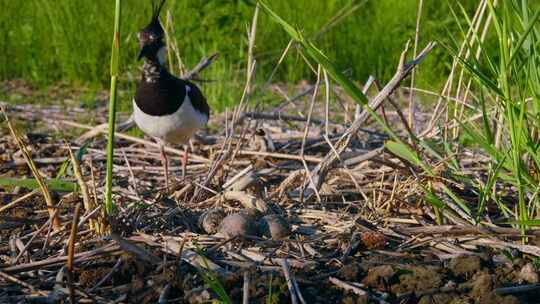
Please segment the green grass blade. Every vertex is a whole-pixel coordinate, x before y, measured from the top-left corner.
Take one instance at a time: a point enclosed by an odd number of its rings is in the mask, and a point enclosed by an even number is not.
[[[511,65],[516,58],[521,49],[522,46],[529,36],[529,35],[533,30],[537,22],[540,17],[540,9],[539,7],[534,15],[525,29],[525,30],[521,35],[516,45],[513,46],[513,50],[509,60],[507,64],[508,68]]]
[[[402,149],[408,149],[407,155],[413,155],[416,153],[404,142],[398,136],[386,123],[369,105],[369,101],[365,95],[357,86],[338,70],[335,64],[331,62],[329,58],[310,41],[303,36],[301,32],[293,27],[271,10],[267,4],[263,1],[261,1],[261,6],[265,11],[275,22],[279,23],[288,34],[295,40],[303,46],[308,55],[325,69],[333,80],[342,87],[345,91],[354,101],[363,106],[368,113],[389,135],[395,142],[400,143]],[[431,174],[431,169],[421,161],[417,164],[421,166],[423,170],[429,174]]]
[[[0,178],[0,187],[22,187],[28,189],[35,189],[39,188],[38,182],[34,179],[29,179],[7,178]],[[55,179],[44,180],[50,190],[54,191],[65,192],[72,192],[78,190],[78,184],[76,183],[63,180]]]
[[[430,190],[424,189],[425,190],[425,194],[424,196],[425,200],[435,207],[442,210],[443,209],[446,207],[446,204],[436,195]]]
[[[196,253],[203,259],[204,268],[197,268],[197,269],[203,280],[218,296],[222,303],[228,304],[232,304],[232,301],[221,283],[215,275],[209,270],[210,268],[206,257],[202,249],[197,245],[199,244],[194,243]]]
[[[385,148],[389,150],[392,153],[416,166],[420,166],[423,164],[422,163],[417,153],[409,148],[409,147],[401,143],[388,140],[385,144]]]
[[[504,94],[502,90],[498,87],[497,82],[489,77],[483,70],[477,67],[478,65],[473,63],[472,60],[467,60],[459,56],[458,56],[457,52],[453,50],[449,47],[444,44],[440,44],[447,49],[449,53],[453,55],[470,73],[474,75],[479,82],[500,96],[504,98]]]
[[[266,304],[274,304],[273,297],[272,283],[273,279],[273,275],[271,272],[270,275],[268,286],[268,293],[266,299]]]

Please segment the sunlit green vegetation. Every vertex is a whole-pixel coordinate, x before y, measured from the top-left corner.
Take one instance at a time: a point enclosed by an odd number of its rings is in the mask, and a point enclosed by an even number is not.
[[[106,88],[109,78],[110,38],[112,34],[114,14],[114,1],[106,0],[81,1],[65,0],[31,0],[23,1],[1,0],[0,25],[2,29],[0,41],[0,80],[23,78],[42,88],[60,82],[99,89]],[[299,1],[272,0],[270,6],[281,16],[298,27],[335,61],[340,69],[350,74],[354,80],[363,81],[371,74],[385,81],[394,70],[396,60],[405,42],[414,38],[417,0],[387,0],[367,1],[359,0]],[[173,40],[176,44],[183,63],[188,67],[195,65],[202,57],[218,51],[222,56],[203,74],[203,78],[211,81],[205,84],[205,92],[214,106],[222,109],[238,102],[244,80],[247,42],[247,26],[253,13],[253,1],[230,0],[190,1],[168,0],[161,22],[168,24]],[[123,23],[120,87],[132,89],[138,74],[136,33],[149,20],[151,1],[127,0],[123,3],[122,22]],[[255,52],[259,81],[266,79],[289,40],[288,36],[263,14],[259,22]],[[425,1],[421,27],[421,40],[447,40],[451,36],[460,32],[450,12],[449,7],[457,8],[458,1]],[[418,81],[421,87],[438,88],[450,67],[450,56],[444,49],[437,49],[423,65]],[[313,76],[298,54],[289,56],[277,72],[276,80],[291,84]],[[459,1],[471,12],[476,6],[475,1]],[[122,102],[124,106],[129,104],[127,96]]]

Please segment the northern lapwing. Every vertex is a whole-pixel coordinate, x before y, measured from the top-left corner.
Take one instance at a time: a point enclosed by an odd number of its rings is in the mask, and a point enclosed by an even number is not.
[[[160,12],[165,0],[161,0],[158,5],[152,1],[153,14],[150,23],[138,33],[140,48],[138,59],[144,59],[142,74],[133,102],[134,116],[134,121],[143,132],[152,137],[158,142],[163,163],[166,187],[169,189],[168,162],[164,147],[165,144],[187,144],[194,133],[207,124],[210,114],[210,109],[205,98],[199,88],[191,82],[176,77],[169,72],[165,66],[166,48],[164,31],[159,19]],[[186,146],[182,163],[182,174],[184,178],[188,155]]]

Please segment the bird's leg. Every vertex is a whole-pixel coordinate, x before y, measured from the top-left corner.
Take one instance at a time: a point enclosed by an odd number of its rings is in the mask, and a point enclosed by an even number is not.
[[[186,145],[184,145],[184,154],[182,160],[182,180],[184,181],[185,179],[187,167],[189,151],[189,143]]]
[[[169,189],[169,184],[168,165],[168,159],[165,150],[164,144],[160,142],[159,144],[160,146],[160,152],[162,160],[162,162],[164,170],[165,179],[166,191],[170,190]]]

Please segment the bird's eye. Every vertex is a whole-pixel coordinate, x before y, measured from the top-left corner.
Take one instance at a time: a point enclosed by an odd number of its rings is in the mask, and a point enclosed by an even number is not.
[[[148,37],[152,40],[155,40],[156,39],[156,35],[152,34]]]

